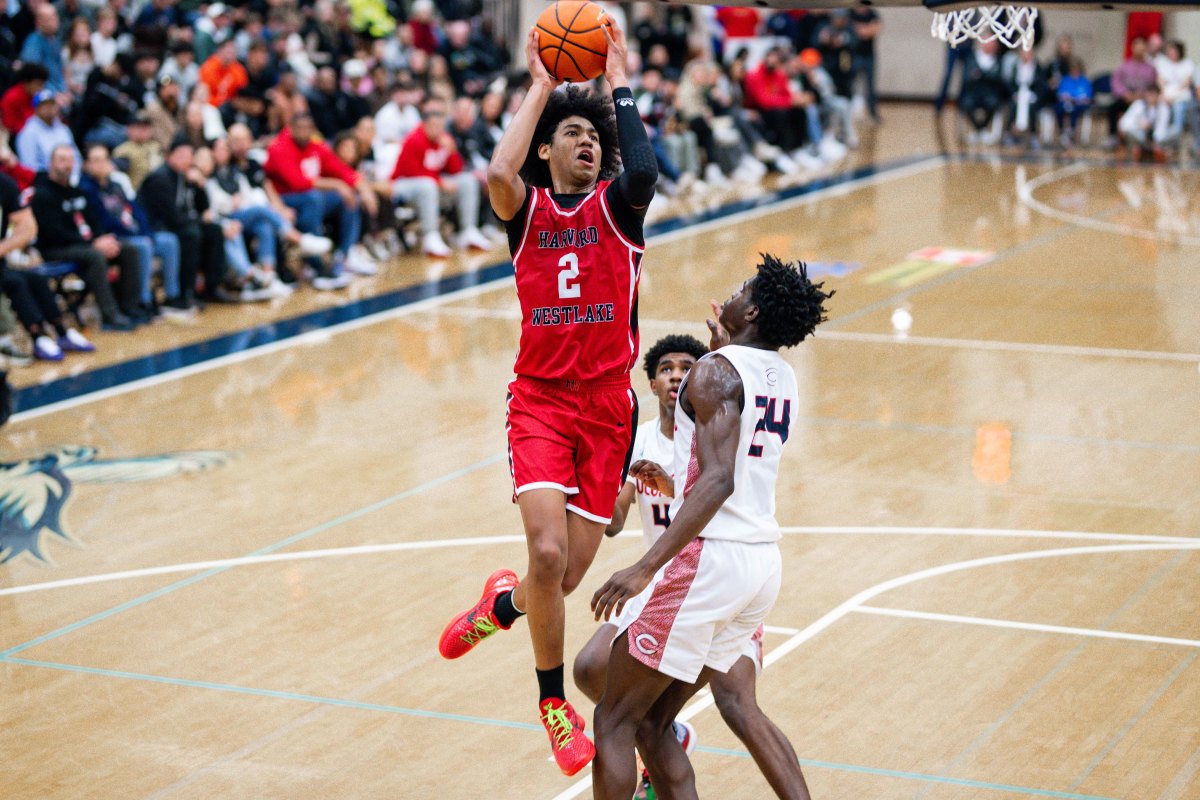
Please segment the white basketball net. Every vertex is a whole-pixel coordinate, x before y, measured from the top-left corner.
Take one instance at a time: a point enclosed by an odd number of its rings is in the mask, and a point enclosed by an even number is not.
[[[982,6],[950,11],[935,12],[932,27],[932,36],[955,46],[972,39],[984,42],[995,40],[1010,48],[1020,47],[1026,50],[1032,48],[1034,36],[1034,24],[1038,15],[1037,9],[1023,6],[1002,5],[998,6]]]

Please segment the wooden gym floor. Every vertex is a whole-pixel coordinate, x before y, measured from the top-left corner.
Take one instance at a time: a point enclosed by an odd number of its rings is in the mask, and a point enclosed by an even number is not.
[[[806,260],[838,290],[829,324],[790,354],[804,392],[779,489],[786,585],[771,619],[759,701],[795,743],[815,798],[1200,798],[1200,629],[1195,588],[1200,577],[1200,206],[1200,174],[1187,169],[938,156],[912,110],[893,111],[854,166],[876,166],[828,186],[659,233],[648,250],[641,302],[644,346],[672,331],[703,335],[707,298],[727,296],[763,249]],[[361,317],[144,381],[23,412],[1,432],[0,498],[6,546],[27,549],[0,566],[0,781],[4,798],[566,798],[590,795],[585,776],[564,779],[549,761],[523,625],[459,662],[441,662],[434,645],[445,619],[476,598],[483,578],[501,564],[521,569],[525,552],[505,462],[503,397],[518,332],[512,280],[501,276]],[[704,698],[688,710],[702,745],[694,756],[701,797],[759,799],[770,792],[743,748]],[[585,601],[604,578],[638,556],[640,536],[607,541],[580,592],[568,600],[568,652],[575,653],[593,630]],[[427,266],[415,258],[388,268],[392,287],[419,280]],[[500,254],[473,264],[448,263],[443,271],[485,270]],[[212,317],[213,334],[237,331],[228,314]]]

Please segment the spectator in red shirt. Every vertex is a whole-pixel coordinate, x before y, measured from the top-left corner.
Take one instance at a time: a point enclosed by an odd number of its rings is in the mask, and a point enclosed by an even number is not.
[[[377,212],[377,201],[367,181],[362,181],[355,171],[339,159],[326,144],[315,139],[316,129],[312,116],[306,113],[295,114],[291,125],[282,131],[268,149],[264,170],[268,179],[286,205],[296,212],[296,226],[301,232],[322,236],[325,219],[338,214],[338,232],[331,270],[325,267],[319,256],[309,256],[309,263],[317,273],[313,288],[324,290],[344,288],[350,281],[343,269],[365,272],[376,265],[359,243],[361,228],[360,204],[369,215]]]
[[[781,48],[772,48],[764,56],[760,64],[746,74],[744,85],[747,106],[758,111],[763,120],[765,133],[769,142],[790,153],[801,145],[800,137],[806,126],[804,107],[812,103],[813,99],[807,92],[794,92],[790,85],[790,77],[784,68],[784,54]]]
[[[428,202],[423,203],[419,195],[424,191],[411,189],[413,179],[433,180],[439,188],[440,199],[456,201],[460,234],[457,242],[461,248],[491,250],[492,244],[478,229],[481,188],[480,180],[471,171],[464,171],[464,161],[446,124],[447,108],[443,99],[431,97],[421,106],[422,123],[405,138],[391,176],[394,197],[398,200],[417,203],[426,235],[437,228],[437,206],[430,212]]]
[[[716,18],[724,30],[726,38],[744,38],[756,36],[760,20],[759,12],[755,9],[743,6],[726,6],[719,8],[716,12]]]
[[[15,83],[0,97],[0,121],[9,132],[11,137],[15,137],[34,113],[33,97],[44,88],[49,76],[48,70],[40,64],[30,62],[22,65],[15,75]]]

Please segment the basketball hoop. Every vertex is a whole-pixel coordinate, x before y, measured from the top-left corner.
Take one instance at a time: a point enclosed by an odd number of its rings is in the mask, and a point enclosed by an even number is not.
[[[935,11],[931,32],[934,37],[955,46],[972,39],[983,42],[996,40],[1008,47],[1028,50],[1032,47],[1034,38],[1034,25],[1038,15],[1037,8],[1007,5],[982,6],[946,11]]]

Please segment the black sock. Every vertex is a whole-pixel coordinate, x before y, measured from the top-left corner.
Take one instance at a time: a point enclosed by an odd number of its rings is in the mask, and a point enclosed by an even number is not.
[[[525,612],[519,611],[513,603],[512,598],[513,590],[510,590],[497,597],[493,607],[493,613],[500,625],[506,628],[510,627],[519,617],[524,615]]]
[[[564,680],[564,664],[548,670],[535,669],[540,689],[540,702],[544,702],[547,698],[565,699]]]

